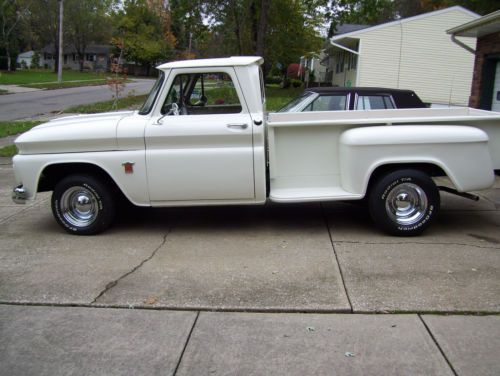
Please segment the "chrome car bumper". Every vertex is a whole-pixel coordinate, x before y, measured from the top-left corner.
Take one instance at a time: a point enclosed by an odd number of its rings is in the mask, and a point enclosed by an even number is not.
[[[25,204],[27,200],[27,192],[25,188],[21,185],[20,185],[13,189],[12,196],[12,200],[17,204]]]

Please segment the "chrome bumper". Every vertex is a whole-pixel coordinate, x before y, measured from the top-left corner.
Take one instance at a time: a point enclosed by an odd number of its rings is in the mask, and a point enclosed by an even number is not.
[[[20,185],[13,189],[12,196],[12,200],[17,204],[25,204],[27,200],[27,192],[25,188],[21,185]]]

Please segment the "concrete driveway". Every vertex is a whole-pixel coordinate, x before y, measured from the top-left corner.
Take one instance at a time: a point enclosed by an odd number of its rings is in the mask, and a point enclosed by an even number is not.
[[[476,203],[444,193],[440,219],[423,236],[412,238],[387,237],[373,227],[364,209],[352,204],[332,203],[281,206],[166,209],[131,209],[125,212],[113,228],[100,236],[80,237],[65,234],[51,217],[49,195],[43,194],[30,206],[16,206],[9,200],[13,179],[11,165],[0,165],[0,339],[0,360],[9,374],[131,374],[315,374],[405,374],[494,375],[500,368],[500,203],[500,181]]]
[[[88,86],[63,89],[47,90],[37,90],[29,92],[5,95],[0,95],[0,121],[14,120],[28,118],[62,110],[71,106],[88,104],[112,99],[112,92],[107,85],[101,85],[99,86]],[[154,79],[135,79],[131,82],[126,84],[122,97],[131,94],[135,95],[148,94],[154,83]]]

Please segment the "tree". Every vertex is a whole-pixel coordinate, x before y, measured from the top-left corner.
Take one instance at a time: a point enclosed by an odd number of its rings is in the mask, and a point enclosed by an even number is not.
[[[18,51],[18,44],[21,32],[20,31],[21,22],[26,18],[29,13],[29,9],[31,5],[31,1],[15,0],[0,0],[0,17],[1,37],[0,44],[6,55],[7,62],[6,66],[8,71],[13,70],[12,58],[12,54]]]
[[[265,58],[264,70],[267,72],[278,62],[285,66],[293,62],[297,62],[301,55],[307,52],[320,49],[321,39],[318,34],[318,27],[323,20],[319,13],[316,5],[318,1],[308,0],[218,0],[205,2],[205,13],[210,21],[212,39],[204,53],[206,56],[237,55],[259,55]]]
[[[108,14],[111,8],[112,2],[109,0],[66,0],[65,5],[65,14],[67,39],[74,47],[78,56],[80,71],[83,71],[83,66],[86,49],[90,43],[108,42],[111,36],[111,31],[109,27],[109,18]]]
[[[41,49],[48,45],[52,45],[54,57],[58,55],[58,13],[59,8],[57,0],[35,0],[32,5],[29,19],[30,29],[32,30],[31,41],[32,46],[37,49]],[[54,70],[56,73],[58,69],[58,59],[55,59]]]
[[[174,53],[174,39],[169,36],[167,32],[168,26],[168,19],[167,15],[158,14],[159,10],[154,7],[150,6],[146,0],[125,0],[123,4],[123,8],[115,11],[113,17],[113,21],[116,28],[115,35],[115,39],[123,42],[123,54],[126,60],[138,63],[146,67],[148,72],[152,64],[173,57]],[[167,12],[167,8],[162,8],[161,12]]]

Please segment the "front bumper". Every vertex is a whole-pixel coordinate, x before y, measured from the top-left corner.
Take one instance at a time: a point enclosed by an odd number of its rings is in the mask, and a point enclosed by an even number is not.
[[[17,204],[25,204],[27,200],[27,192],[23,185],[19,185],[13,189],[12,196],[12,200]]]

